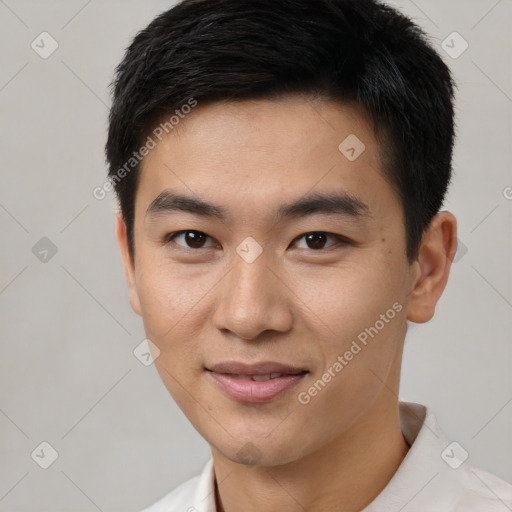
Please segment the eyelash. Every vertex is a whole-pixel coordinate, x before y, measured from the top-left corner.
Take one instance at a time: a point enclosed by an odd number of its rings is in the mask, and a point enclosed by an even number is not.
[[[338,242],[338,244],[334,244],[326,248],[314,249],[307,248],[314,252],[319,252],[331,249],[337,245],[345,246],[350,244],[352,242],[345,237],[332,233],[321,231],[311,231],[302,234],[295,238],[292,243],[293,243],[309,235],[316,234],[321,234],[334,239]],[[187,233],[194,233],[204,235],[211,240],[213,238],[203,232],[196,230],[182,230],[165,235],[163,242],[167,244],[174,241],[177,237]],[[193,251],[197,251],[203,249],[208,249],[213,247],[202,247],[198,248],[186,247],[176,243],[179,247]]]

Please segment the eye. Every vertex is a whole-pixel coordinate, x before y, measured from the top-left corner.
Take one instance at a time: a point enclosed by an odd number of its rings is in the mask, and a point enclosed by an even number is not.
[[[165,237],[165,242],[168,243],[174,241],[178,245],[185,248],[192,249],[199,249],[203,248],[214,247],[216,244],[209,245],[205,245],[206,240],[212,238],[202,232],[193,230],[184,230],[179,232],[171,233]],[[181,239],[181,243],[177,241]]]
[[[324,232],[319,231],[302,234],[294,240],[299,249],[309,249],[317,251],[330,248],[337,245],[346,245],[351,242],[343,236]],[[200,249],[214,247],[216,246],[211,237],[203,232],[195,230],[183,230],[169,234],[165,237],[164,242],[167,243],[173,242],[181,247],[189,249]],[[334,242],[327,245],[330,238]],[[205,244],[208,240],[212,241],[209,245]],[[298,244],[303,240],[302,247]]]
[[[339,235],[329,233],[321,232],[309,232],[311,233],[306,233],[296,238],[295,241],[299,241],[303,238],[306,245],[306,247],[298,247],[301,248],[316,250],[328,249],[334,246],[338,243],[341,245],[347,245],[349,242],[349,240]],[[335,240],[335,242],[330,245],[326,246],[327,242],[330,239]]]

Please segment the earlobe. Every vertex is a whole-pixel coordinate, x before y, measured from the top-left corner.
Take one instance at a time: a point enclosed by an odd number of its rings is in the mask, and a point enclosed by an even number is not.
[[[423,236],[417,260],[414,264],[416,268],[416,276],[413,283],[407,315],[407,319],[416,323],[423,323],[429,321],[435,313],[435,307],[446,286],[451,266],[457,247],[457,225],[456,218],[449,212],[439,212],[432,220],[429,227]]]
[[[125,222],[120,211],[118,211],[116,215],[116,232],[118,243],[121,253],[125,276],[127,283],[129,294],[130,305],[137,314],[141,315],[141,310],[136,281],[134,260],[129,248],[127,231]]]

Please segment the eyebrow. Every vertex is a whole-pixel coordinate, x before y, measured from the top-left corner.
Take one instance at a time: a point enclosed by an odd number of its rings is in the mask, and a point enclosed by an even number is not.
[[[275,214],[276,222],[288,218],[294,218],[317,214],[337,215],[357,219],[371,217],[371,211],[367,204],[356,197],[345,192],[315,194],[306,196],[288,204],[280,206]],[[180,211],[204,217],[225,221],[231,220],[232,216],[226,208],[205,201],[197,198],[175,193],[169,190],[164,190],[150,204],[146,212],[146,217],[157,217]]]

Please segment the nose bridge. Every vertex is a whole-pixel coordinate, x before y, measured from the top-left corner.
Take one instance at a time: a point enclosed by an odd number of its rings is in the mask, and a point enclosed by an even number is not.
[[[245,254],[250,254],[253,249],[248,241],[248,246],[241,244],[237,249],[238,253],[234,259],[232,270],[224,281],[220,301],[217,305],[215,316],[215,321],[217,328],[231,331],[239,337],[246,339],[254,339],[262,332],[266,330],[286,331],[290,328],[292,319],[285,287],[279,281],[268,267],[268,259],[260,253],[255,259],[245,258],[243,250],[249,249]]]
[[[268,263],[263,256],[253,262],[249,262],[239,258],[235,260],[232,275],[233,280],[231,289],[234,298],[237,298],[237,303],[256,302],[261,306],[272,297],[271,291],[274,287],[270,281],[273,276],[268,267]]]

